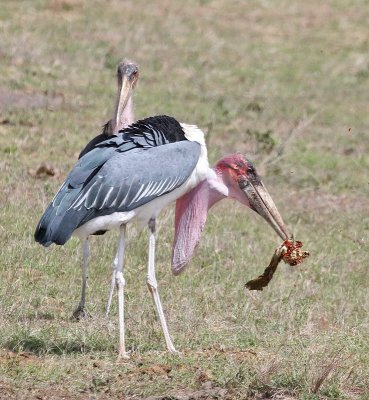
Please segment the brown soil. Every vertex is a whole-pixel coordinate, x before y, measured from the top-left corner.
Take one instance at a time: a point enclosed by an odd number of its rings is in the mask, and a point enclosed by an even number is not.
[[[36,93],[32,92],[12,91],[8,89],[4,88],[0,88],[0,111],[4,110],[15,109],[42,108],[54,108],[59,106],[63,103],[64,99],[64,95],[57,93]]]
[[[227,389],[212,386],[211,382],[205,382],[199,390],[195,391],[190,391],[185,389],[181,391],[172,394],[168,394],[160,396],[151,396],[146,398],[145,400],[194,400],[217,399],[231,399]]]

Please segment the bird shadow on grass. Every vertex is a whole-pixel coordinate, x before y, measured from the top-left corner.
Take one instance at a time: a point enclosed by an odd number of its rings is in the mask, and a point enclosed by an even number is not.
[[[55,332],[48,332],[48,330],[39,330],[35,331],[25,330],[20,330],[7,339],[4,344],[4,348],[17,353],[24,352],[30,352],[36,355],[40,356],[48,354],[60,355],[71,354],[84,354],[94,352],[106,352],[108,349],[114,351],[114,349],[108,341],[94,339],[83,336],[70,336],[56,337]]]

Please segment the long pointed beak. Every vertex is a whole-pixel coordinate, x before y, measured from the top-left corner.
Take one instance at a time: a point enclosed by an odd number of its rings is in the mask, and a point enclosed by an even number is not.
[[[116,107],[113,119],[115,124],[113,131],[114,134],[118,132],[115,131],[120,124],[120,120],[122,113],[125,108],[130,97],[132,92],[132,85],[130,81],[126,75],[124,75],[118,92]]]
[[[238,184],[247,197],[251,208],[264,218],[284,241],[289,238],[289,234],[281,216],[273,200],[265,187],[257,175],[241,181]]]

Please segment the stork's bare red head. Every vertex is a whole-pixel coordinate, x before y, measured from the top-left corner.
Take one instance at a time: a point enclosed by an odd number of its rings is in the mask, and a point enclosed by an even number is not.
[[[263,217],[273,228],[280,237],[285,240],[289,237],[287,229],[280,214],[267,190],[262,182],[253,165],[245,156],[240,153],[236,153],[225,157],[218,161],[215,168],[218,175],[221,175],[223,181],[229,189],[229,196],[237,200],[243,204],[249,207]]]

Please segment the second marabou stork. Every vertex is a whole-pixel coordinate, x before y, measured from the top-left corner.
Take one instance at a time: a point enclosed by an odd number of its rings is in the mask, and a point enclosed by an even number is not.
[[[233,198],[257,212],[270,224],[282,239],[288,238],[287,230],[273,201],[250,162],[240,153],[222,158],[216,165],[214,170],[209,168],[203,132],[197,126],[178,123],[173,117],[157,116],[138,121],[109,139],[98,144],[78,161],[46,210],[36,229],[35,240],[45,246],[55,243],[63,246],[73,234],[84,241],[89,235],[112,229],[120,230],[115,279],[118,291],[119,346],[119,358],[129,357],[125,347],[124,324],[124,292],[125,284],[123,269],[126,224],[135,219],[142,226],[149,225],[149,244],[147,282],[159,317],[168,351],[176,352],[170,336],[160,300],[155,272],[155,223],[160,210],[172,201],[177,200],[172,266],[173,273],[178,274],[189,261],[198,242],[206,220],[207,210],[218,201],[226,197]]]
[[[137,64],[129,60],[122,60],[117,67],[117,85],[118,87],[113,117],[104,125],[102,133],[93,138],[84,148],[79,155],[79,159],[93,149],[99,143],[106,140],[113,135],[118,133],[121,130],[127,127],[135,121],[133,103],[133,93],[139,77],[139,69]],[[88,237],[82,241],[82,253],[83,257],[82,270],[82,287],[80,301],[72,316],[77,319],[84,318],[89,315],[85,307],[87,282],[88,261],[90,249]],[[107,310],[109,310],[113,293],[114,286],[112,282],[112,287],[110,290]],[[113,281],[114,277],[115,265],[117,261],[117,257],[115,257],[113,265]]]

